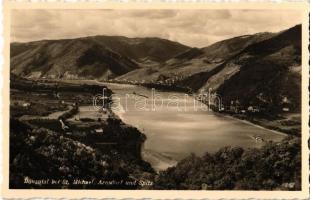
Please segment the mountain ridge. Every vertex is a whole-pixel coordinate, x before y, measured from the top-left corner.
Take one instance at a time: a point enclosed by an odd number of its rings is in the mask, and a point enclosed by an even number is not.
[[[85,78],[108,79],[121,75],[143,66],[154,63],[160,63],[184,50],[190,48],[175,42],[171,42],[167,40],[156,38],[150,38],[142,39],[138,38],[132,39],[124,37],[112,37],[99,36],[95,37],[86,37],[75,39],[49,40],[36,41],[28,43],[11,43],[11,72],[21,76],[36,77],[59,77],[58,74],[70,73],[70,76],[63,75],[64,78]],[[77,68],[82,66],[78,63],[81,57],[89,56],[88,61],[93,60],[91,64],[83,66],[85,69]],[[113,55],[113,59],[108,59],[109,55]],[[97,54],[91,49],[98,49]],[[97,70],[96,73],[91,73],[92,70]],[[160,52],[165,52],[161,56]],[[57,57],[62,58],[57,60]],[[98,53],[100,49],[101,53]]]
[[[243,105],[262,104],[271,108],[273,103],[279,104],[278,109],[283,105],[282,99],[288,99],[293,110],[298,110],[300,106],[300,101],[301,57],[301,25],[297,25],[291,28],[275,33],[266,32],[240,36],[220,41],[203,48],[191,48],[181,44],[164,39],[156,38],[129,38],[121,36],[98,36],[86,37],[75,40],[67,39],[56,41],[42,41],[20,45],[12,43],[11,56],[11,72],[28,78],[48,76],[60,72],[64,78],[83,78],[103,80],[108,79],[123,82],[150,83],[163,84],[173,86],[190,88],[195,92],[201,93],[211,88],[225,99],[227,105],[231,101],[241,101]],[[239,100],[245,94],[246,98]],[[287,89],[292,85],[292,90]],[[33,74],[37,71],[41,73]]]

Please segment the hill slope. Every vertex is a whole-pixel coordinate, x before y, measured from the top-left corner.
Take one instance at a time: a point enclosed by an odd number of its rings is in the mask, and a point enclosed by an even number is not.
[[[163,62],[172,57],[188,49],[188,47],[172,41],[156,38],[133,38],[104,36],[94,36],[94,37],[60,40],[48,40],[25,43],[11,43],[11,72],[17,75],[29,77],[49,77],[53,78],[57,77],[72,78],[88,78],[109,79],[121,75],[145,65]]]
[[[186,51],[181,53],[174,57],[159,65],[152,66],[148,68],[137,69],[122,76],[118,77],[118,79],[123,80],[141,80],[142,78],[147,82],[166,80],[170,80],[177,81],[183,80],[198,73],[211,71],[224,62],[237,54],[250,45],[254,44],[267,39],[275,35],[271,33],[257,33],[259,34],[241,36],[221,41],[204,48],[199,49],[197,48],[191,48]],[[196,84],[191,84],[192,88],[196,90],[202,85],[204,81],[196,86]],[[198,81],[200,80],[195,79],[194,82]]]
[[[97,43],[107,47],[113,51],[130,58],[140,63],[155,62],[162,63],[176,55],[189,49],[189,47],[179,43],[164,39],[158,38],[130,38],[119,36],[96,36],[92,37],[85,38],[94,41]]]
[[[301,68],[301,25],[296,26],[278,33],[260,33],[252,35],[241,36],[218,42],[210,46],[201,49],[193,48],[186,51],[165,62],[164,64],[135,70],[116,78],[122,80],[135,80],[145,82],[152,82],[182,87],[188,87],[197,92],[209,91],[209,88],[221,95],[225,105],[237,100],[244,106],[255,105],[262,105],[267,108],[278,109],[282,108],[284,104],[289,104],[290,110],[300,110]]]
[[[201,92],[209,88],[211,88],[219,93],[223,99],[224,103],[229,104],[230,101],[236,100],[240,101],[242,105],[248,105],[255,104],[273,107],[273,109],[279,109],[285,103],[289,103],[293,110],[300,110],[301,78],[301,26],[299,25],[279,33],[270,38],[254,44],[250,45],[236,55],[232,57],[225,62],[209,72],[205,72],[196,74],[183,81],[181,85],[189,85],[195,89],[197,89]]]

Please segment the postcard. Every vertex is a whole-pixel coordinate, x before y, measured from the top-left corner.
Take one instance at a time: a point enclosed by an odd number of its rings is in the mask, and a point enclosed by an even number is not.
[[[2,196],[8,198],[24,198],[43,197],[72,199],[85,197],[96,198],[207,199],[304,199],[309,198],[309,153],[308,149],[309,123],[309,3],[302,2],[286,3],[263,2],[257,3],[202,3],[182,2],[175,3],[153,2],[79,2],[75,3],[30,1],[4,1],[4,28],[3,103],[2,146],[3,170]]]

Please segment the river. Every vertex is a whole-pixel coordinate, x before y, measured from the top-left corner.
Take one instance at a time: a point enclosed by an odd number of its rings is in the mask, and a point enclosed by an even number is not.
[[[154,90],[139,86],[123,84],[107,83],[92,81],[85,81],[85,83],[105,85],[113,91],[113,111],[126,123],[136,127],[147,136],[142,153],[143,158],[151,164],[156,171],[163,170],[171,166],[175,165],[178,161],[192,153],[200,156],[207,152],[212,153],[226,146],[237,146],[245,148],[260,148],[265,142],[255,140],[255,137],[259,137],[266,141],[281,141],[285,136],[285,134],[258,126],[242,120],[237,119],[221,114],[209,111],[207,106],[197,101],[193,97],[177,92],[165,92]]]
[[[262,146],[264,142],[255,140],[255,137],[259,136],[265,141],[280,141],[286,135],[270,130],[239,120],[209,111],[206,106],[197,101],[192,97],[181,93],[173,92],[163,92],[151,90],[143,87],[131,85],[106,83],[104,84],[114,92],[113,98],[114,102],[113,106],[114,110],[125,123],[132,125],[138,128],[141,132],[145,133],[147,137],[142,154],[144,159],[152,164],[153,168],[157,170],[162,170],[174,165],[181,159],[187,156],[191,153],[201,156],[206,152],[214,152],[225,146],[239,146],[245,148],[258,148]]]

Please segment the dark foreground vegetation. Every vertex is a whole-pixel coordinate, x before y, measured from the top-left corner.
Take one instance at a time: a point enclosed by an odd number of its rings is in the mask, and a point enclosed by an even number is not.
[[[112,123],[105,126],[110,131],[110,139],[118,142],[116,147],[104,148],[97,147],[94,145],[89,145],[85,139],[85,143],[79,139],[67,137],[65,134],[55,132],[47,128],[37,127],[31,125],[17,120],[11,119],[10,126],[10,188],[53,188],[116,189],[136,189],[141,188],[144,184],[129,184],[138,180],[141,182],[147,182],[153,179],[154,172],[150,165],[141,159],[140,154],[140,148],[146,137],[133,128],[116,126]],[[119,133],[117,136],[114,131]]]
[[[203,157],[198,157],[193,154],[180,162],[174,167],[172,167],[160,173],[155,182],[155,189],[160,189],[205,190],[293,190],[301,190],[301,152],[300,154],[301,144],[300,139],[291,137],[287,137],[280,143],[269,142],[260,149],[250,149],[246,150],[239,148],[226,147],[213,154],[206,153]]]

